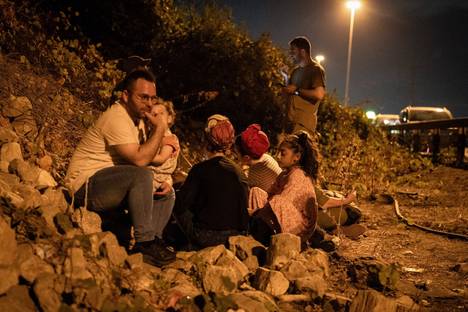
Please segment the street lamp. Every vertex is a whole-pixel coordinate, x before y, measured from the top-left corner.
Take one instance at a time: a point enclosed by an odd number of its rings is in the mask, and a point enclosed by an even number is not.
[[[347,8],[350,9],[350,21],[349,42],[348,46],[347,65],[346,78],[345,87],[344,106],[347,106],[349,101],[349,85],[350,75],[351,59],[352,43],[353,33],[354,21],[355,11],[361,7],[361,2],[356,0],[352,0],[354,1],[347,1],[346,4]]]
[[[317,55],[315,58],[316,62],[317,61],[320,65],[323,60],[324,62],[325,57],[323,55]]]

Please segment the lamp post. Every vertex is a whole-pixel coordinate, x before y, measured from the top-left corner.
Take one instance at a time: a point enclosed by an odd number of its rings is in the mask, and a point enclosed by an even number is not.
[[[349,41],[348,48],[347,63],[346,80],[345,85],[344,106],[347,106],[349,102],[349,82],[350,78],[351,60],[352,45],[353,31],[354,23],[355,11],[361,7],[361,2],[356,0],[352,0],[354,1],[347,1],[346,4],[347,8],[350,9],[350,20]]]
[[[317,55],[315,58],[315,59],[317,62],[317,63],[321,64],[321,62],[325,60],[325,57],[322,55]]]

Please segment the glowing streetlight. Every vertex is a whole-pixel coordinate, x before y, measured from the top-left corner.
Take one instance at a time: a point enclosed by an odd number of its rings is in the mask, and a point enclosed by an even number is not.
[[[365,113],[367,118],[371,120],[377,119],[376,118],[376,113],[374,111],[370,110]]]
[[[323,60],[324,62],[325,57],[323,55],[317,55],[315,58],[316,62],[317,61],[320,65]]]
[[[349,43],[348,47],[347,66],[345,88],[344,105],[347,106],[349,101],[349,82],[350,78],[351,58],[352,45],[353,31],[354,23],[355,11],[361,7],[361,2],[356,0],[352,0],[354,1],[347,1],[346,4],[347,8],[350,9],[350,20]]]

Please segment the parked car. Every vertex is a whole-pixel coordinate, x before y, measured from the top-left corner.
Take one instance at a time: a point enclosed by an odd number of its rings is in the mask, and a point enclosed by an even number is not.
[[[400,115],[400,122],[405,123],[419,121],[427,121],[448,119],[452,119],[453,117],[452,113],[446,108],[436,107],[411,106],[408,106],[401,110]]]

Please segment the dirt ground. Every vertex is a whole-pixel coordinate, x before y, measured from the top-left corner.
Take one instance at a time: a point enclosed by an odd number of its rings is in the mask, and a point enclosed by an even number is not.
[[[445,236],[426,232],[399,222],[394,210],[394,205],[388,202],[385,197],[378,196],[375,201],[360,200],[359,205],[363,212],[362,224],[367,227],[366,233],[357,240],[351,240],[345,237],[340,237],[341,241],[333,265],[333,291],[352,297],[358,289],[367,287],[352,283],[347,273],[350,261],[362,257],[396,264],[400,275],[400,280],[395,291],[388,291],[386,295],[398,297],[402,295],[408,295],[425,311],[468,311],[468,268],[468,240],[448,238]],[[424,172],[405,176],[395,182],[392,196],[397,199],[402,214],[415,223],[436,229],[468,235],[468,170],[457,169],[441,166]]]

